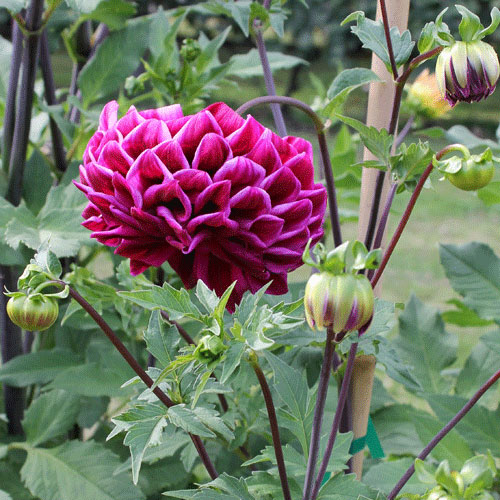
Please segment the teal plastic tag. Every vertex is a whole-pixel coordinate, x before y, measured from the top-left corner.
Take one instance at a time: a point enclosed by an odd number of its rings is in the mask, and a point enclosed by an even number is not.
[[[351,444],[350,450],[350,454],[353,455],[363,450],[367,444],[371,455],[373,458],[377,458],[377,459],[385,457],[385,455],[373,423],[369,416],[367,427],[367,434],[354,440]]]

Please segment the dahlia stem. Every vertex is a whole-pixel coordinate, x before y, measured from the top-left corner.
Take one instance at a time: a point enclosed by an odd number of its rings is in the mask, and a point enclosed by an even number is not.
[[[358,343],[356,342],[351,345],[347,361],[346,368],[342,382],[337,405],[330,433],[319,471],[315,481],[311,496],[311,500],[315,500],[322,484],[328,465],[336,438],[340,425],[341,419],[348,396],[350,383],[357,351]]]
[[[325,405],[333,359],[333,355],[335,350],[334,341],[335,334],[330,326],[328,327],[323,360],[318,386],[311,434],[309,452],[303,492],[302,500],[310,500],[317,460],[319,452],[319,442],[320,438]]]
[[[386,266],[388,261],[392,254],[400,238],[402,233],[405,228],[417,200],[423,188],[423,187],[433,168],[433,164],[431,161],[421,176],[417,185],[409,200],[408,204],[395,232],[392,237],[390,242],[384,254],[380,265],[371,281],[372,287],[375,288]],[[448,153],[455,150],[459,150],[462,146],[458,144],[452,144],[439,151],[435,156],[437,160],[438,160]]]
[[[263,104],[277,103],[289,105],[293,106],[301,110],[311,118],[314,124],[317,134],[321,158],[325,176],[329,208],[335,246],[339,246],[342,243],[341,230],[335,186],[330,157],[328,150],[324,128],[324,125],[320,117],[306,104],[301,101],[294,98],[282,96],[262,96],[244,103],[235,111],[240,114],[255,106]]]
[[[31,0],[26,17],[26,27],[29,32],[23,52],[22,61],[23,72],[22,72],[20,92],[16,114],[11,155],[9,159],[9,178],[6,199],[16,206],[20,203],[22,194],[22,184],[29,138],[34,87],[37,65],[39,41],[38,31],[40,27],[44,4],[44,0]]]
[[[48,42],[48,37],[46,31],[44,31],[41,36],[40,45],[40,66],[41,66],[45,90],[45,98],[48,106],[54,105],[57,103],[55,91],[55,86]],[[54,119],[50,115],[49,120],[53,149],[53,155],[56,168],[60,172],[64,172],[67,167],[63,142],[61,132]]]
[[[404,126],[398,134],[395,140],[395,147],[396,149],[401,145],[408,134],[409,133],[414,122],[414,116],[410,116],[410,117]]]
[[[385,0],[380,0],[380,4],[385,36],[390,60],[391,68],[394,79],[398,79],[398,71],[393,49],[392,42],[390,35],[390,28],[388,18],[387,9],[386,5]]]
[[[9,166],[15,122],[16,110],[16,99],[19,75],[23,49],[23,40],[21,32],[17,22],[12,21],[12,53],[7,94],[5,104],[3,131],[2,162],[4,171],[7,175]]]
[[[0,293],[0,332],[1,354],[2,363],[4,364],[15,357],[23,354],[21,329],[11,322],[6,312],[6,306],[8,298],[2,293]],[[5,407],[5,413],[7,417],[7,430],[9,435],[23,435],[23,430],[22,423],[24,412],[24,389],[3,384],[3,396]],[[16,289],[16,276],[13,268],[6,266],[0,266],[0,290],[8,289],[12,290]]]
[[[436,446],[448,433],[469,411],[492,385],[500,378],[500,369],[493,376],[488,379],[462,408],[436,435],[421,452],[417,457],[419,459],[424,460]],[[393,500],[413,474],[415,470],[414,464],[412,464],[405,473],[387,497],[387,500]]]
[[[83,298],[78,292],[63,281],[58,280],[54,282],[64,287],[68,286],[70,295],[92,318],[105,334],[124,359],[144,383],[150,390],[154,384],[153,380],[139,364],[107,323],[92,306],[92,305]],[[218,474],[214,466],[209,457],[201,439],[199,436],[189,433],[189,435],[208,473],[212,479],[218,478]],[[176,405],[157,385],[152,391],[168,409]]]
[[[284,500],[291,500],[291,495],[289,487],[279,431],[276,413],[270,389],[265,376],[259,364],[257,356],[254,352],[251,352],[249,356],[249,360],[259,381],[265,402],[269,420],[279,475],[283,492]]]

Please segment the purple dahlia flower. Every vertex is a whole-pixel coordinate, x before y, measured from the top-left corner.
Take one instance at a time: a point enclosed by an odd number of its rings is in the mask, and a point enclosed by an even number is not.
[[[298,137],[281,138],[249,116],[245,120],[223,103],[216,103],[194,115],[184,116],[179,104],[141,112],[131,107],[122,119],[117,119],[118,104],[112,100],[102,111],[98,129],[88,143],[80,170],[80,182],[75,183],[90,201],[83,213],[84,225],[100,243],[116,248],[115,253],[130,259],[131,274],[137,275],[151,266],[159,266],[167,260],[189,289],[200,279],[219,295],[234,281],[238,281],[227,308],[232,311],[246,290],[254,292],[272,280],[266,293],[281,294],[287,292],[287,273],[302,265],[302,253],[309,239],[315,244],[323,235],[322,225],[327,201],[326,189],[320,184],[314,184],[311,143]]]

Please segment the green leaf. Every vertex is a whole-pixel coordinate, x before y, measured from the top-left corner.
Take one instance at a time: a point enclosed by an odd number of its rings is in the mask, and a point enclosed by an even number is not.
[[[463,327],[480,326],[486,326],[492,324],[492,320],[485,320],[481,318],[471,309],[466,306],[459,299],[451,299],[446,302],[456,306],[456,310],[449,310],[442,313],[442,317],[445,322],[448,323]]]
[[[202,423],[195,411],[188,408],[183,404],[178,404],[168,409],[167,415],[172,424],[183,429],[187,432],[203,437],[215,437],[215,434]]]
[[[212,67],[217,61],[218,52],[221,47],[224,43],[231,30],[231,27],[227,27],[224,31],[214,38],[207,43],[203,48],[202,52],[198,57],[195,62],[196,66],[196,70],[200,75]]]
[[[261,64],[257,49],[252,49],[247,53],[234,55],[230,58],[231,66],[228,74],[243,78],[248,78],[258,76],[263,76],[262,64]],[[290,69],[299,65],[308,65],[307,61],[298,57],[271,51],[267,53],[272,72],[285,69]]]
[[[233,433],[220,417],[218,412],[213,409],[205,407],[198,407],[193,410],[197,418],[207,427],[215,432],[220,435],[228,441],[232,441],[235,437]]]
[[[112,419],[116,426],[114,430],[108,436],[108,440],[121,431],[127,431],[123,443],[129,447],[131,455],[133,483],[137,484],[139,477],[139,473],[146,450],[150,447],[159,445],[162,440],[162,433],[167,424],[165,408],[155,404],[137,404],[127,411]]]
[[[444,324],[438,312],[435,308],[425,305],[413,295],[399,319],[400,327],[400,337],[397,341],[397,346],[404,354],[407,361],[413,368],[412,373],[426,392],[435,393],[445,393],[449,387],[449,382],[441,375],[441,371],[451,365],[456,360],[456,338],[444,330]]]
[[[377,130],[374,126],[369,127],[358,120],[337,114],[334,116],[359,132],[363,144],[380,160],[387,166],[389,162],[390,151],[393,143],[393,136],[388,134],[386,129]]]
[[[34,384],[43,384],[50,381],[70,367],[77,366],[82,360],[71,352],[56,349],[49,351],[41,351],[18,356],[12,359],[0,367],[0,381],[16,387],[25,387]]]
[[[82,92],[84,107],[87,107],[98,98],[105,97],[116,91],[123,83],[126,77],[133,73],[139,64],[141,57],[149,42],[148,35],[149,23],[139,17],[140,21],[129,22],[125,29],[111,33],[98,48],[94,57],[90,59],[80,72],[78,79],[78,86]],[[119,55],[127,55],[122,57]]]
[[[61,390],[55,390],[43,394],[34,401],[26,412],[23,422],[23,428],[26,434],[27,441],[33,446],[39,445],[55,437],[62,435],[72,427],[76,421],[78,414],[80,410],[79,397],[65,392]]]
[[[83,442],[77,441],[70,441],[60,446],[51,449],[35,448],[23,443],[23,447],[28,453],[26,461],[21,470],[21,476],[26,485],[33,495],[44,500],[73,500],[77,498],[97,500],[141,500],[145,498],[139,489],[134,486],[126,473],[115,475],[114,471],[120,464],[118,457],[101,445],[92,441]]]
[[[162,319],[160,311],[154,310],[151,314],[147,330],[145,331],[144,336],[148,350],[156,359],[160,363],[165,367],[169,365],[174,360],[179,342],[180,337],[175,326],[169,325]]]
[[[167,312],[171,320],[176,320],[188,316],[197,319],[202,315],[197,308],[191,301],[189,294],[185,288],[178,290],[167,283],[164,283],[163,287],[154,286],[147,290],[126,291],[118,292],[120,296],[130,301],[147,309],[161,309]]]
[[[62,273],[62,268],[61,264],[54,253],[50,250],[50,246],[48,242],[44,242],[38,250],[34,257],[35,263],[39,265],[42,269],[42,271],[50,275],[55,278],[59,278]]]
[[[487,206],[491,206],[496,204],[500,204],[500,181],[493,181],[483,188],[479,189],[477,193],[478,198]]]
[[[349,22],[356,21],[356,26],[352,26],[351,30],[360,40],[363,44],[363,48],[373,51],[384,63],[390,71],[390,59],[387,47],[384,28],[381,20],[375,21],[366,18],[363,12],[359,11],[347,17],[341,24],[343,25]],[[397,27],[390,28],[390,36],[393,48],[394,56],[397,66],[404,64],[410,57],[414,44],[411,40],[410,32],[406,30],[401,35]]]
[[[0,8],[4,8],[8,9],[12,13],[17,13],[21,11],[26,5],[27,4],[27,0],[0,0]]]
[[[12,500],[12,497],[6,492],[2,490],[0,490],[0,500]]]
[[[246,344],[239,342],[233,342],[230,346],[226,353],[225,358],[223,365],[223,369],[221,379],[220,378],[221,383],[226,383],[229,379],[235,370],[239,365],[246,348]]]
[[[330,101],[322,112],[329,116],[339,108],[345,101],[348,95],[354,90],[373,81],[381,81],[377,74],[367,68],[354,68],[344,70],[335,77],[327,92],[327,97]]]
[[[498,425],[498,420],[500,417],[500,411],[491,411],[480,405],[476,404],[457,425],[456,429],[474,451],[484,453],[490,450],[497,457],[500,453],[500,429]],[[426,395],[425,397],[432,409],[443,424],[449,421],[467,403],[467,399],[462,397],[450,395],[441,394],[439,395]]]
[[[440,245],[440,258],[446,274],[454,290],[464,297],[464,304],[473,310],[483,319],[495,319],[500,318],[500,260],[489,246],[481,243],[473,242],[463,245]]]
[[[403,184],[411,180],[420,175],[431,162],[434,154],[434,152],[429,146],[428,142],[423,143],[420,141],[417,143],[413,143],[408,146],[402,144],[397,155],[392,157],[391,158],[391,172],[397,176],[399,182]]]
[[[459,32],[461,37],[463,41],[470,41],[474,39],[476,34],[480,31],[483,27],[478,16],[469,10],[465,7],[461,5],[456,5],[455,7],[462,17],[459,27]]]
[[[47,194],[52,186],[54,181],[50,169],[50,165],[38,149],[35,149],[28,160],[23,178],[23,197],[28,208],[35,214],[40,210],[45,203]]]
[[[336,474],[325,483],[321,488],[317,497],[318,500],[358,500],[361,495],[369,499],[376,499],[378,494],[379,493],[357,480],[355,474]]]
[[[124,29],[127,19],[135,14],[136,8],[134,4],[123,0],[100,0],[96,8],[82,17],[85,20],[89,19],[104,23],[107,25],[110,30]],[[87,0],[79,0],[87,4],[92,3]],[[78,0],[71,0],[69,1],[77,2]],[[95,2],[99,0],[91,0]]]
[[[69,8],[77,11],[82,14],[86,14],[92,12],[99,5],[102,0],[65,0]]]
[[[245,482],[244,478],[238,479],[227,474],[223,473],[218,477],[207,485],[218,488],[227,493],[233,495],[237,498],[241,500],[255,500],[253,496],[248,492],[248,487]]]

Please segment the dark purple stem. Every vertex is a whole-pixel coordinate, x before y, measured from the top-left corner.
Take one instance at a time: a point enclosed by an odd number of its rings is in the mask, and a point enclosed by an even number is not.
[[[153,387],[154,381],[139,364],[111,328],[93,307],[73,288],[69,287],[69,294],[92,318],[105,334],[124,359],[149,389]],[[207,453],[202,441],[199,436],[189,433],[189,435],[208,473],[212,479],[218,478],[218,474]],[[152,391],[167,408],[170,408],[176,404],[157,386]],[[61,281],[56,281],[62,286],[68,286],[65,282]]]
[[[265,402],[268,415],[273,443],[284,499],[285,500],[291,500],[291,495],[289,487],[284,459],[282,450],[277,418],[271,392],[265,376],[258,362],[257,356],[253,352],[250,358],[250,362],[259,381]]]
[[[322,484],[328,465],[336,438],[349,391],[350,382],[352,374],[358,345],[357,342],[351,345],[344,375],[341,387],[334,419],[321,465],[312,490],[311,500],[315,500]]]
[[[392,45],[392,41],[390,35],[390,28],[388,18],[387,10],[385,0],[380,0],[381,11],[383,22],[385,36],[390,60],[391,68],[393,75],[394,79],[397,79],[398,73],[397,66]]]
[[[54,81],[47,35],[46,31],[44,31],[41,37],[40,44],[40,66],[41,66],[45,90],[45,98],[48,106],[57,104],[56,95],[56,90]],[[52,140],[54,162],[56,167],[59,172],[64,172],[67,167],[63,142],[61,133],[54,119],[51,116],[49,121]]]
[[[319,443],[321,432],[324,410],[329,383],[329,380],[332,369],[333,356],[335,348],[333,340],[335,335],[331,327],[328,327],[323,361],[319,380],[315,407],[311,435],[308,460],[303,491],[302,500],[310,500],[317,460],[319,452]]]
[[[22,338],[20,328],[13,324],[8,317],[6,310],[7,298],[4,294],[0,292],[0,335],[2,364],[6,363],[10,360],[19,355],[23,354]],[[24,413],[24,389],[3,384],[3,396],[5,407],[5,411],[7,418],[7,426],[8,434],[13,435],[23,435],[22,421]],[[6,288],[14,291],[17,287],[16,278],[12,268],[5,266],[0,266],[0,289],[2,292]]]
[[[482,385],[479,389],[464,406],[436,435],[421,452],[417,457],[419,459],[424,460],[434,448],[448,433],[462,419],[484,394],[500,377],[500,369]],[[413,463],[408,469],[394,488],[388,495],[387,500],[393,500],[413,474],[415,470]]]
[[[32,0],[28,9],[26,19],[26,29],[31,32],[26,41],[22,59],[22,65],[23,69],[14,130],[12,148],[9,164],[9,180],[6,199],[16,206],[20,203],[22,192],[22,185],[29,137],[34,87],[37,65],[39,41],[39,36],[36,32],[40,29],[44,3],[44,0]]]
[[[395,139],[395,147],[396,149],[401,145],[408,134],[409,133],[414,122],[414,116],[410,116],[410,117]]]
[[[23,41],[21,32],[17,22],[12,19],[12,53],[7,94],[5,104],[3,128],[3,138],[2,161],[4,172],[8,174],[9,163],[15,124],[16,112],[16,99],[19,75],[23,49]]]
[[[314,123],[316,129],[324,173],[326,181],[326,186],[329,204],[330,217],[332,225],[335,246],[339,246],[342,242],[340,221],[334,180],[330,157],[327,146],[323,123],[320,117],[306,104],[299,100],[290,97],[280,96],[263,96],[251,100],[245,103],[235,111],[240,114],[255,106],[262,104],[279,103],[293,106],[301,110],[309,116]]]

